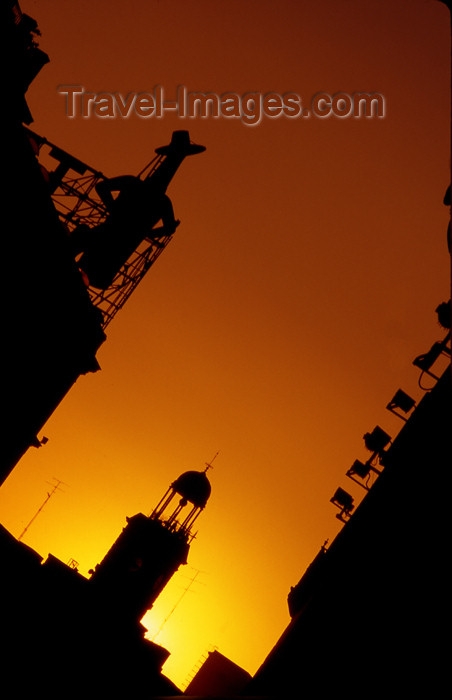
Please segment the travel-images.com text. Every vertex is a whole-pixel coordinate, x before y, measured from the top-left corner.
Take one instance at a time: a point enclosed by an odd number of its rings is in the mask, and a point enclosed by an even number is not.
[[[180,118],[197,119],[217,118],[238,119],[245,125],[255,126],[261,123],[263,118],[276,119],[282,117],[293,119],[314,117],[322,119],[331,118],[383,118],[386,113],[385,98],[379,93],[356,92],[351,94],[339,92],[332,95],[320,91],[309,100],[309,108],[304,107],[302,98],[296,93],[290,92],[284,94],[251,92],[241,95],[231,92],[219,94],[212,92],[189,92],[185,86],[178,86],[175,100],[166,100],[163,86],[156,85],[151,92],[131,92],[124,96],[117,92],[90,92],[80,85],[62,85],[57,88],[58,93],[65,97],[65,115],[70,118],[82,117],[87,118],[93,116],[106,119],[138,117],[143,119],[150,118],[161,118],[170,113]]]

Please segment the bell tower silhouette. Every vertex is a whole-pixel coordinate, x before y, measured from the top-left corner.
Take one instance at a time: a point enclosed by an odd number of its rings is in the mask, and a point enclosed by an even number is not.
[[[92,572],[90,583],[96,587],[103,604],[107,605],[117,616],[138,622],[152,606],[156,599],[181,564],[186,564],[191,541],[195,535],[192,530],[193,525],[204,508],[211,493],[211,485],[206,475],[206,471],[186,471],[172,483],[150,516],[139,513],[127,519],[126,526],[103,559]]]

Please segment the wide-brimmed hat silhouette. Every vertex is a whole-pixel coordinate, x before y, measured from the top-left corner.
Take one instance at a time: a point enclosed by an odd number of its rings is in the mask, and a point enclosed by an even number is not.
[[[163,155],[178,154],[186,156],[200,153],[206,150],[204,146],[195,144],[190,141],[189,132],[185,130],[178,130],[173,132],[170,144],[155,149],[155,152],[159,155]]]

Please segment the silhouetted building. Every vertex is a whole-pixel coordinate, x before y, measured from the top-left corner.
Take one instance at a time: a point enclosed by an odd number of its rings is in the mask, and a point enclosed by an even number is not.
[[[29,86],[45,64],[49,62],[49,56],[39,48],[37,39],[40,34],[36,20],[22,12],[17,0],[3,0],[0,4],[0,28],[5,68],[2,72],[2,88],[7,99],[1,116],[8,121],[10,119],[20,123],[30,123],[32,119],[25,97]]]
[[[2,113],[8,129],[1,189],[3,225],[2,246],[2,282],[5,293],[2,316],[2,391],[3,411],[0,459],[0,485],[29,447],[41,445],[37,435],[58,404],[80,375],[100,369],[95,356],[105,337],[102,327],[102,314],[93,306],[70,249],[68,240],[52,201],[48,185],[27,132],[22,123],[32,121],[25,100],[25,91],[48,57],[36,46],[33,36],[39,33],[35,21],[21,13],[17,3],[2,2],[2,31],[11,61],[7,77],[11,90],[5,88],[8,98]]]
[[[289,613],[292,619],[303,608],[316,589],[323,574],[326,558],[326,554],[327,550],[324,544],[319,552],[308,567],[303,576],[297,585],[291,588],[288,597],[288,603]]]
[[[89,697],[133,697],[138,694],[150,697],[157,695],[180,695],[181,691],[160,672],[169,654],[167,650],[145,638],[146,629],[140,621],[179,566],[185,563],[193,535],[192,526],[208,500],[211,488],[205,472],[190,471],[184,473],[174,482],[150,517],[139,514],[129,519],[127,526],[88,580],[75,569],[50,554],[46,560],[0,527],[0,547],[2,567],[2,586],[0,603],[3,688],[13,684],[16,697],[29,697],[38,684],[44,684],[46,697],[61,697],[62,688],[72,685]]]
[[[239,666],[216,650],[208,653],[207,658],[199,670],[184,691],[184,695],[191,696],[208,697],[232,697],[239,696],[251,679],[251,675]]]
[[[217,652],[211,655],[189,688],[211,694],[291,697],[348,696],[355,691],[363,695],[441,696],[449,661],[444,643],[449,596],[444,546],[449,504],[447,486],[452,418],[449,370],[425,396],[384,455],[384,468],[358,508],[342,488],[334,496],[346,524],[327,550],[324,546],[288,597],[291,622],[250,683],[246,673]],[[179,691],[160,671],[169,651],[145,639],[141,619],[179,566],[186,561],[195,523],[211,492],[205,472],[185,473],[174,482],[150,516],[134,515],[89,580],[50,554],[46,560],[0,527],[2,582],[0,601],[2,684],[17,697],[29,697],[39,690],[47,697],[78,694],[103,697],[178,695]],[[104,212],[95,201],[96,214],[116,215],[124,199],[109,203],[105,191],[118,185],[54,146],[52,155],[60,162],[53,174],[45,173],[36,155],[45,141],[22,126],[33,121],[25,97],[29,85],[49,59],[37,45],[37,22],[22,13],[17,2],[6,0],[1,4],[0,30],[8,59],[4,90],[7,100],[4,111],[8,140],[3,167],[2,208],[4,222],[2,282],[6,292],[2,318],[3,405],[0,474],[1,484],[30,445],[39,446],[38,432],[79,376],[100,369],[95,355],[105,338],[104,325],[132,291],[123,278],[121,284],[126,293],[111,311],[93,304],[86,281],[74,257],[74,231],[78,231],[71,209],[64,225],[51,197],[58,185],[87,201],[90,193],[73,190],[62,180],[67,167],[90,172],[92,185],[104,182]],[[157,211],[167,222],[165,241],[177,223],[164,196],[169,181],[184,157],[201,151],[183,131],[174,133],[170,144],[157,150],[159,168],[151,167],[148,176],[162,197]],[[85,258],[81,265],[102,290],[130,254],[129,241],[119,238],[107,257],[101,240],[79,239],[76,248]],[[138,280],[159,253],[161,240],[154,230],[145,252],[138,260]],[[416,359],[415,365],[433,377],[430,366],[447,346],[447,339]],[[351,473],[367,479],[373,464],[356,462]],[[387,438],[380,432],[367,434],[370,449],[380,449],[373,441]],[[450,328],[450,304],[439,316],[444,328]]]
[[[2,350],[3,376],[2,395],[4,407],[2,445],[0,456],[0,485],[4,481],[28,448],[42,445],[38,434],[63,398],[80,376],[101,369],[95,355],[106,338],[105,327],[126,300],[169,241],[177,225],[166,188],[185,157],[204,151],[204,147],[191,143],[188,131],[174,131],[170,144],[156,149],[156,155],[139,176],[124,176],[110,179],[24,126],[33,121],[24,97],[29,85],[49,59],[36,43],[39,32],[36,21],[22,13],[17,2],[3,0],[0,9],[2,20],[0,26],[9,61],[4,90],[8,97],[4,112],[7,126],[8,146],[5,151],[1,192],[4,227],[2,242],[2,281],[6,294],[2,317],[3,346]],[[38,158],[44,145],[50,147],[50,156],[56,163],[55,170],[48,171]],[[163,226],[155,226],[161,218]]]
[[[116,184],[23,125],[33,122],[25,97],[29,85],[49,58],[37,45],[39,30],[36,21],[22,13],[17,2],[2,0],[0,30],[6,55],[4,120],[7,140],[1,190],[4,227],[2,241],[4,302],[2,317],[2,434],[0,456],[0,485],[30,446],[45,444],[37,435],[79,376],[100,369],[95,355],[106,337],[105,327],[167,243],[177,222],[167,214],[165,188],[185,156],[205,150],[189,142],[188,132],[175,132],[170,144],[160,149],[147,168],[147,194],[153,182],[159,195],[146,230],[138,220],[138,237],[128,237],[129,230],[115,228],[117,248],[113,254],[96,238],[89,238],[90,228],[112,218],[126,224],[128,205],[132,219],[143,202],[120,193],[119,201],[95,200],[95,184],[114,190]],[[46,560],[0,527],[0,558],[3,576],[0,596],[2,687],[20,698],[35,695],[38,688],[47,698],[77,693],[93,697],[128,697],[144,693],[149,696],[181,693],[160,671],[169,652],[145,638],[145,630],[140,621],[178,567],[186,562],[194,523],[210,495],[210,484],[204,472],[187,472],[177,479],[151,516],[135,515],[89,580],[50,554]],[[89,271],[106,285],[115,277],[115,301],[92,292],[83,263],[75,256],[72,232],[85,223],[85,235],[78,239],[79,252],[89,255]],[[55,170],[49,171],[38,158],[44,145],[56,162]],[[141,191],[145,185],[138,177],[127,178],[128,195],[130,182]],[[131,263],[129,255],[137,243],[144,244]],[[163,231],[152,228],[159,216],[163,218]]]
[[[153,603],[180,565],[186,564],[190,543],[193,536],[192,527],[195,521],[204,508],[210,495],[211,487],[205,472],[189,471],[183,474],[172,484],[150,516],[139,514],[127,519],[127,525],[100,564],[96,566],[90,581],[99,590],[103,603],[114,608],[115,615],[140,620]]]
[[[383,470],[328,549],[323,547],[298,584],[291,589],[288,599],[292,620],[246,689],[246,694],[291,697],[348,696],[355,693],[382,697],[388,693],[405,697],[419,694],[425,697],[439,697],[446,680],[448,661],[444,644],[445,622],[450,598],[447,583],[444,543],[449,511],[448,491],[444,484],[450,462],[452,415],[450,368],[426,394],[382,457]]]

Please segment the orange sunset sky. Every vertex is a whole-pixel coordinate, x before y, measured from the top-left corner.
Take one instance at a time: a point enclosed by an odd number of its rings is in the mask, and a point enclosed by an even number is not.
[[[403,423],[384,408],[399,387],[418,400],[423,396],[412,360],[445,335],[436,320],[435,306],[449,298],[449,259],[445,237],[449,214],[442,201],[450,176],[450,18],[446,6],[434,0],[326,0],[322,2],[251,0],[59,0],[21,1],[21,9],[39,21],[41,47],[51,58],[33,83],[26,97],[34,118],[32,129],[108,176],[138,173],[176,129],[189,129],[192,140],[206,146],[206,152],[186,159],[168,190],[180,225],[172,241],[107,330],[107,340],[97,354],[102,371],[81,377],[42,431],[50,441],[40,449],[30,449],[0,490],[1,523],[17,537],[43,502],[54,478],[64,481],[22,540],[45,556],[50,552],[64,561],[75,558],[83,575],[100,561],[125,524],[125,518],[139,512],[149,514],[172,481],[186,469],[203,469],[218,451],[211,472],[212,493],[188,559],[144,620],[150,636],[172,653],[163,671],[181,687],[202,655],[214,647],[253,674],[289,622],[286,597],[327,538],[331,541],[341,527],[329,498],[340,485],[359,501],[365,492],[344,476],[355,459],[368,459],[362,437],[378,424],[394,438]],[[308,103],[316,92],[378,92],[385,97],[386,115],[380,119],[265,119],[254,127],[233,119],[181,119],[169,114],[160,119],[67,118],[58,85],[83,85],[89,92],[150,92],[159,84],[173,98],[179,84],[194,92],[295,92]]]

